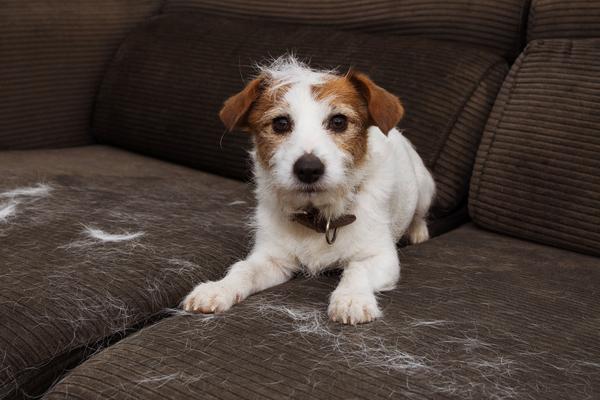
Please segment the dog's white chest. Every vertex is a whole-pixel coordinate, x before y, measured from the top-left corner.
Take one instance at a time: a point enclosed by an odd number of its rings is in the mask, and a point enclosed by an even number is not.
[[[316,274],[326,269],[332,268],[343,267],[347,257],[344,257],[343,246],[347,245],[346,240],[341,239],[333,244],[327,244],[324,234],[314,234],[315,238],[303,241],[301,245],[296,248],[296,257],[300,265],[310,274]]]

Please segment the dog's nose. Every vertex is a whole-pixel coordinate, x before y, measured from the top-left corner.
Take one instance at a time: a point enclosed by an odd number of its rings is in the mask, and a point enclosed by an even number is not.
[[[310,153],[306,153],[299,158],[294,164],[293,171],[300,181],[308,184],[316,182],[323,174],[325,169],[325,166],[318,157]]]

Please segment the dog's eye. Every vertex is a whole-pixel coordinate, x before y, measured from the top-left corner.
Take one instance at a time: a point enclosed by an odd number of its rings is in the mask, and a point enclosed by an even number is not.
[[[290,131],[291,129],[291,123],[288,117],[283,116],[275,118],[272,122],[272,126],[273,130],[277,133],[286,133]]]
[[[335,132],[342,132],[346,130],[348,125],[347,117],[343,115],[339,114],[338,114],[331,117],[328,123],[328,128],[331,130]]]

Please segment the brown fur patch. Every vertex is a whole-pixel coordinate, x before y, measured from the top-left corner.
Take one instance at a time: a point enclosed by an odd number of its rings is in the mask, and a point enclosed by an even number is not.
[[[236,129],[248,130],[248,126],[247,119],[249,110],[255,101],[261,94],[263,82],[263,78],[259,77],[250,82],[242,91],[232,96],[226,100],[219,114],[220,119],[229,131]]]
[[[345,77],[338,77],[332,79],[321,85],[315,86],[313,90],[314,97],[319,101],[327,101],[333,106],[334,110],[332,116],[338,113],[346,116],[348,120],[348,127],[345,132],[335,133],[331,133],[333,139],[339,148],[351,155],[354,165],[358,165],[362,163],[367,152],[367,132],[369,117],[367,102],[352,83]]]
[[[404,109],[398,97],[390,93],[376,84],[365,74],[352,70],[348,73],[347,78],[358,90],[367,101],[369,114],[372,124],[377,126],[386,136],[399,122],[404,114]]]
[[[285,114],[281,109],[283,108],[281,103],[283,95],[288,88],[284,85],[276,90],[270,90],[268,86],[269,80],[263,76],[259,76],[248,84],[242,91],[232,96],[226,100],[219,114],[220,118],[228,130],[240,129],[252,133],[259,161],[266,168],[270,167],[269,162],[276,148],[284,139],[284,135],[273,132],[271,125],[273,118]]]
[[[272,128],[272,122],[275,117],[284,114],[285,104],[283,104],[283,96],[289,87],[283,86],[273,90],[266,90],[257,98],[249,112],[248,117],[249,130],[254,134],[254,141],[258,160],[264,168],[270,169],[270,161],[276,149],[285,139],[286,135],[274,132]]]

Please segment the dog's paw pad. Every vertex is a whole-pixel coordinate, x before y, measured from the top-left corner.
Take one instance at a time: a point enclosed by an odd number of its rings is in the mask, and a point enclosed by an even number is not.
[[[360,293],[338,292],[334,292],[331,297],[330,303],[328,309],[328,316],[334,321],[346,324],[352,324],[352,325],[370,322],[383,315],[378,307],[375,296],[371,293]]]
[[[199,313],[218,313],[226,311],[236,303],[240,302],[242,298],[241,294],[232,288],[219,282],[206,282],[196,286],[185,298],[182,303],[182,306],[185,311]]]

